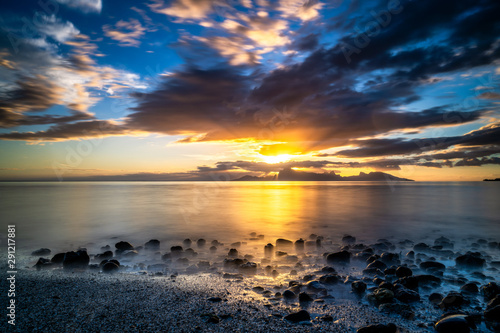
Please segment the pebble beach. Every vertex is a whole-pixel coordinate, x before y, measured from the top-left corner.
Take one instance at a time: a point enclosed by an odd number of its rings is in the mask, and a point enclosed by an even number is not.
[[[500,288],[496,283],[499,277],[500,251],[498,242],[492,239],[467,239],[455,240],[440,236],[426,241],[383,239],[369,241],[349,235],[334,237],[312,235],[296,240],[280,239],[270,240],[253,232],[248,238],[231,243],[201,239],[186,239],[168,243],[152,239],[142,244],[132,244],[124,240],[110,240],[110,244],[89,244],[80,248],[57,253],[47,248],[35,249],[24,256],[16,278],[16,326],[4,324],[7,331],[20,332],[307,332],[499,332]]]

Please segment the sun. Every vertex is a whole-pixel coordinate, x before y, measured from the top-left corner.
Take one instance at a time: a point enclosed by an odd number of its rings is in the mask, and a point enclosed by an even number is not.
[[[281,154],[279,155],[271,156],[261,155],[261,157],[265,163],[272,164],[280,163],[285,162],[291,159],[294,156],[287,154]]]

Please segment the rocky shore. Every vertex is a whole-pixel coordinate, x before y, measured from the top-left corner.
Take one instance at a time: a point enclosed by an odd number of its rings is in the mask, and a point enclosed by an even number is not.
[[[447,333],[500,331],[500,287],[496,283],[500,275],[500,244],[492,239],[467,239],[457,240],[441,237],[422,242],[407,240],[381,239],[370,242],[348,235],[332,238],[314,235],[299,240],[277,239],[270,242],[262,235],[252,234],[242,241],[229,243],[201,239],[193,240],[187,239],[169,244],[154,239],[138,246],[121,239],[110,245],[93,245],[93,249],[82,248],[57,254],[44,247],[32,252],[27,266],[18,272],[18,318],[16,330],[20,332],[171,332],[221,331],[348,332],[434,332]]]

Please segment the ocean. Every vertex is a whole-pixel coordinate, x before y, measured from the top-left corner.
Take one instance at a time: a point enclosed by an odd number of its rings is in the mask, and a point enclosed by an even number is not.
[[[16,243],[18,251],[27,252],[45,246],[55,251],[69,251],[79,247],[96,248],[122,239],[135,244],[143,244],[150,239],[158,239],[164,244],[176,244],[184,238],[214,240],[229,242],[244,240],[254,231],[265,243],[281,237],[293,240],[315,234],[339,241],[344,234],[354,235],[361,241],[374,241],[380,238],[395,239],[428,240],[443,236],[459,240],[471,237],[499,240],[500,232],[500,182],[401,182],[397,183],[375,182],[5,182],[0,184],[1,235],[5,239],[8,225],[16,225]]]

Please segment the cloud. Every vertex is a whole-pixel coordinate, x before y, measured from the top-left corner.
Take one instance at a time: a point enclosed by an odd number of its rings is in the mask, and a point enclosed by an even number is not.
[[[116,23],[115,26],[107,25],[103,25],[103,30],[106,36],[114,40],[118,41],[120,46],[138,47],[141,43],[140,38],[144,35],[146,28],[142,26],[138,20],[132,18],[127,21],[121,20]]]
[[[212,0],[205,0],[201,1],[197,0],[174,0],[170,6],[165,6],[164,2],[160,0],[156,0],[151,4],[149,6],[152,11],[158,13],[164,14],[170,16],[176,17],[180,19],[204,19],[207,15],[213,11],[213,7],[223,3],[222,1]]]
[[[63,43],[77,36],[81,32],[70,22],[64,22],[56,17],[55,15],[48,16],[43,14],[38,14],[40,22],[37,25],[39,32],[44,35],[49,36],[59,42]]]
[[[500,100],[500,93],[492,92],[484,92],[477,97],[481,99],[496,100]]]
[[[319,17],[319,10],[325,5],[317,0],[280,0],[278,9],[286,16],[294,18],[298,18],[304,21],[310,20]]]
[[[100,13],[102,9],[102,0],[54,0],[57,2],[61,4],[63,4],[71,8],[77,9],[83,11],[81,12],[87,13],[91,12]]]

